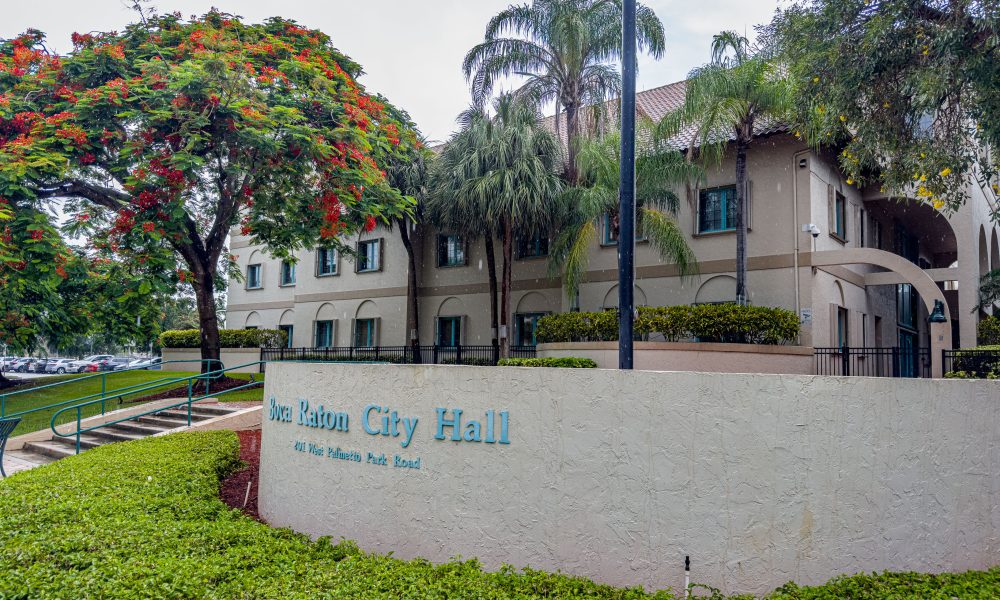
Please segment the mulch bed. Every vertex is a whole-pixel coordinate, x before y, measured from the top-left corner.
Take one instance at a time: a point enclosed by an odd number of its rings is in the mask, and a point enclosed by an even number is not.
[[[232,474],[223,481],[220,488],[220,495],[223,501],[228,505],[259,521],[263,522],[258,513],[258,497],[261,430],[246,430],[237,432],[240,442],[240,457],[243,462],[247,463],[247,467]],[[248,496],[248,483],[250,487]]]
[[[128,403],[142,403],[156,400],[180,398],[186,398],[188,393],[188,388],[186,384],[175,388],[149,395],[127,400]],[[209,393],[219,392],[250,384],[248,380],[225,377],[212,381],[209,389]],[[198,396],[204,395],[204,382],[197,382],[194,388],[194,393]]]

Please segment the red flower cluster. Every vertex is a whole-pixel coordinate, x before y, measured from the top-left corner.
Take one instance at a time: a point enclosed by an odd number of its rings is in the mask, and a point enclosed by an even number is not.
[[[92,44],[94,40],[94,36],[90,34],[82,34],[74,32],[71,36],[71,39],[74,46],[78,48]]]
[[[39,229],[33,229],[28,231],[32,240],[40,240],[43,238],[44,234],[43,230]]]
[[[384,126],[384,128],[388,141],[394,146],[399,146],[400,144],[399,130],[394,124],[390,123]]]
[[[376,226],[377,222],[375,217],[371,215],[367,215],[365,222],[365,228],[364,226],[366,232],[370,232],[374,230]]]
[[[57,130],[56,133],[57,136],[71,141],[80,146],[85,146],[88,141],[86,132],[79,126],[74,124],[70,124]]]
[[[92,164],[96,162],[96,156],[92,153],[87,152],[82,155],[80,159],[81,164],[86,165]]]
[[[154,223],[150,221],[147,221],[143,223],[142,228],[144,232],[148,233],[153,231],[157,228],[156,227]]]

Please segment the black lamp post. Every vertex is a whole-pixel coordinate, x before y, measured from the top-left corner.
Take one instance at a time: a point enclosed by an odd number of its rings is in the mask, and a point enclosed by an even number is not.
[[[621,118],[620,203],[618,248],[619,272],[619,368],[629,370],[633,368],[634,277],[635,213],[635,128],[636,44],[636,0],[623,0],[622,73]]]

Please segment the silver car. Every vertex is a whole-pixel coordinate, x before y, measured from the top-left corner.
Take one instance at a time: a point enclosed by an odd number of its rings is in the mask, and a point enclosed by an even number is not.
[[[45,369],[45,373],[63,374],[77,370],[70,365],[75,361],[70,359],[58,358],[53,359],[51,358],[46,362]]]

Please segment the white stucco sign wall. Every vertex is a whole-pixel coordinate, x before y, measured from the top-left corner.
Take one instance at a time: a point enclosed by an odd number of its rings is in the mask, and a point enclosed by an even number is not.
[[[259,499],[261,514],[271,523],[318,536],[355,539],[364,550],[443,561],[457,555],[479,558],[488,569],[505,563],[586,576],[611,584],[681,589],[684,555],[692,556],[693,580],[734,592],[764,593],[787,581],[819,583],[836,574],[878,570],[961,570],[995,565],[1000,538],[999,478],[1000,456],[1000,382],[981,382],[555,369],[274,363],[267,365]]]

